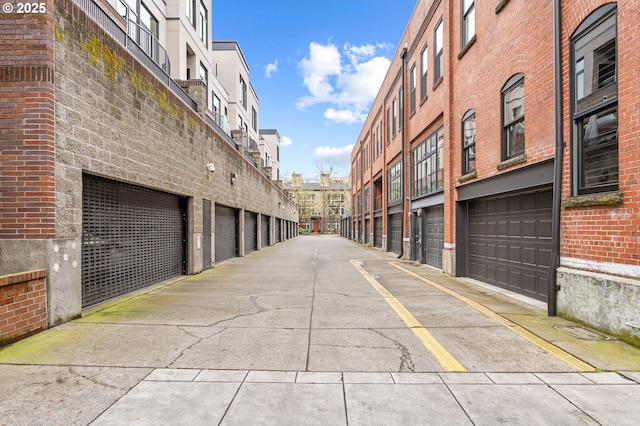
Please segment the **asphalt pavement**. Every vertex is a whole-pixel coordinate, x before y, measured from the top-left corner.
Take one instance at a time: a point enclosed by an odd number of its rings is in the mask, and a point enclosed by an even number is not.
[[[545,305],[472,280],[451,277],[429,267],[397,259],[395,255],[368,248],[337,236],[302,236],[223,263],[201,274],[176,278],[88,309],[82,317],[0,349],[0,425],[458,425],[533,424],[594,425],[636,425],[640,416],[640,349],[558,317],[547,317]]]

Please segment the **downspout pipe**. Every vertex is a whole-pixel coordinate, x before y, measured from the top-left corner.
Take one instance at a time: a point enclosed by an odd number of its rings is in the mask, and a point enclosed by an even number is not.
[[[560,225],[562,201],[563,155],[565,145],[563,139],[563,105],[562,76],[562,43],[561,0],[554,0],[553,14],[554,20],[554,86],[555,108],[555,150],[552,207],[552,243],[548,282],[548,316],[557,316],[557,270],[559,266],[560,254]]]
[[[405,89],[405,68],[407,52],[407,47],[405,46],[402,50],[400,56],[402,60],[402,76],[401,80],[402,90],[402,99],[399,101],[402,102],[402,109],[403,113],[400,118],[402,122],[401,133],[401,144],[402,184],[402,191],[401,236],[400,255],[399,253],[398,258],[402,258],[404,255],[405,222],[405,216],[406,212],[405,209],[406,197],[408,192],[405,187],[405,175],[406,171],[405,156],[405,126],[406,124],[405,119],[406,109],[405,100],[406,96]]]

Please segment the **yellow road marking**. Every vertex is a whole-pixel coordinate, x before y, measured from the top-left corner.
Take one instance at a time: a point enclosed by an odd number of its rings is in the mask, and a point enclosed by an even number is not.
[[[391,307],[400,317],[418,339],[420,339],[427,350],[431,352],[439,363],[446,371],[457,372],[465,372],[466,370],[429,332],[410,312],[407,308],[403,305],[385,288],[362,267],[355,260],[350,260],[353,265],[364,277],[384,298]]]
[[[597,371],[594,367],[567,352],[553,344],[543,339],[522,327],[505,318],[484,306],[460,294],[430,280],[393,262],[389,262],[389,264],[406,273],[453,297],[467,304],[481,313],[493,320],[547,352],[553,355],[557,358],[573,367],[578,371],[589,372]]]

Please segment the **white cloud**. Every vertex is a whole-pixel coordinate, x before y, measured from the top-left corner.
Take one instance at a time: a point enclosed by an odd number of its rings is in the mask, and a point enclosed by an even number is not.
[[[342,167],[349,168],[351,159],[351,153],[355,144],[350,144],[341,148],[325,146],[316,147],[313,152],[313,158],[319,162]]]
[[[276,59],[274,63],[268,64],[265,68],[265,77],[268,79],[270,79],[273,73],[277,71],[278,67],[278,59]]]
[[[280,146],[283,147],[287,147],[293,144],[293,140],[286,136],[282,136],[280,140]]]
[[[298,101],[297,107],[302,110],[317,104],[331,104],[324,112],[325,118],[335,122],[351,123],[364,121],[370,105],[378,91],[390,64],[390,60],[382,56],[376,56],[378,49],[387,49],[390,45],[383,44],[373,45],[367,44],[356,46],[345,44],[341,53],[335,45],[330,43],[323,45],[312,41],[309,46],[309,56],[303,59],[298,65],[303,77],[304,86],[309,90],[309,95],[301,97]]]

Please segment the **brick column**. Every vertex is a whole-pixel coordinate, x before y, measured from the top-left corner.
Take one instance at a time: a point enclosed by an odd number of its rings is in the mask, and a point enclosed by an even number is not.
[[[0,239],[46,239],[55,237],[54,121],[54,44],[53,1],[47,0],[37,13],[18,13],[17,7],[10,13],[0,13],[0,104],[0,202]]]

